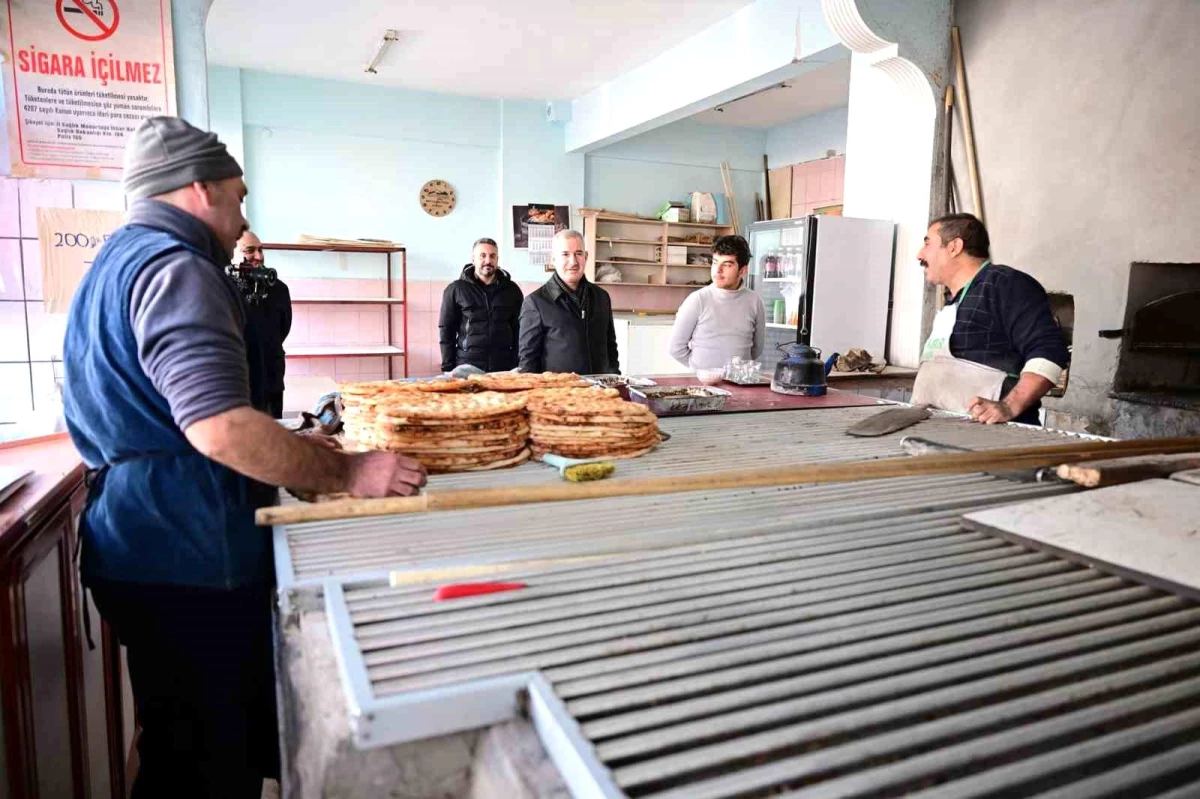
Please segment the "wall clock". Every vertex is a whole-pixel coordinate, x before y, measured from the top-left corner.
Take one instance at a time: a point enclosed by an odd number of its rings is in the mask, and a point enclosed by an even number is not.
[[[429,214],[436,217],[442,217],[447,215],[454,209],[456,202],[456,194],[454,188],[444,180],[430,180],[424,184],[420,191],[420,205]]]

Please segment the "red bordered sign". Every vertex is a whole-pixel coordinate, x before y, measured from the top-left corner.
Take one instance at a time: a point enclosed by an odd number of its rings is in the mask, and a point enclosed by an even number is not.
[[[108,38],[115,33],[120,22],[120,12],[115,0],[56,0],[56,14],[63,27],[73,36],[86,41],[100,41]]]

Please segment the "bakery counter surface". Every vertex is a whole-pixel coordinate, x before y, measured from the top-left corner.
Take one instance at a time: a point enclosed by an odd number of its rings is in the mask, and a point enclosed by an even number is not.
[[[769,386],[743,386],[727,382],[722,382],[714,387],[729,391],[731,395],[720,413],[730,413],[787,410],[840,408],[882,405],[884,401],[829,387],[825,396],[801,396],[780,394],[770,390]],[[670,375],[653,375],[648,378],[662,386],[682,386],[701,385],[699,380],[693,374],[684,376]]]
[[[0,447],[0,466],[8,469],[31,470],[35,473],[19,489],[0,504],[0,552],[7,552],[18,546],[27,534],[60,509],[82,482],[85,469],[82,461],[66,433],[24,443],[14,442]]]

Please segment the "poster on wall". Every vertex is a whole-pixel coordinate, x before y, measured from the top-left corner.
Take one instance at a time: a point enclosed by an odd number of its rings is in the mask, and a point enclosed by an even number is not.
[[[125,222],[123,212],[57,208],[38,208],[36,214],[42,275],[44,307],[47,313],[66,313],[77,288],[100,248],[113,232]]]
[[[529,229],[530,225],[541,225],[553,227],[551,234],[570,227],[570,206],[556,206],[552,204],[513,205],[513,226],[514,248],[519,249],[528,249],[530,240]]]
[[[170,0],[8,0],[0,4],[0,31],[4,33],[2,74],[4,82],[9,156],[14,176],[120,180],[124,142],[137,125],[147,117],[176,114]]]

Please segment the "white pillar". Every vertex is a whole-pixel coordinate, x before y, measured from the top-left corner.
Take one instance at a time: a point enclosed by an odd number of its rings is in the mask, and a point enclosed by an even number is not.
[[[949,0],[915,0],[901,4],[867,0],[821,0],[828,24],[852,53],[843,205],[845,216],[890,219],[897,225],[889,363],[915,368],[932,315],[932,293],[926,289],[916,257],[933,210],[931,199],[939,121],[936,97],[940,97],[947,60],[950,16]]]
[[[214,0],[171,0],[177,107],[177,115],[203,130],[209,130],[209,114],[205,22]]]

